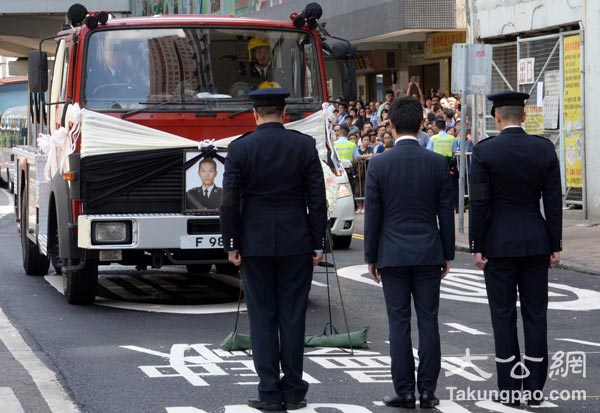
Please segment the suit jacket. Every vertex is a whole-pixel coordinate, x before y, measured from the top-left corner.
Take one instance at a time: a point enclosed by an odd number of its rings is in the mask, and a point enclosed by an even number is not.
[[[378,268],[407,266],[442,265],[445,261],[454,259],[454,215],[452,195],[452,184],[447,161],[445,157],[421,147],[417,140],[400,140],[392,149],[371,159],[367,172],[365,202],[365,259],[367,263],[377,263]]]
[[[198,187],[194,187],[187,191],[186,196],[186,207],[189,209],[218,209],[221,203],[222,195],[222,189],[214,185],[211,192],[208,197],[204,197],[204,190],[202,186]]]
[[[225,162],[223,181],[224,194],[220,212],[221,226],[226,251],[239,250],[242,256],[287,256],[308,253],[324,248],[327,214],[323,171],[313,138],[292,130],[286,130],[282,124],[274,122],[259,125],[255,132],[244,135],[230,144]]]
[[[483,140],[473,147],[470,172],[470,247],[472,252],[481,252],[488,257],[514,257],[549,254],[562,249],[562,192],[559,163],[553,143],[547,139],[528,134],[520,127],[505,128],[498,136]],[[540,208],[540,198],[542,198],[545,215],[545,220]]]
[[[271,64],[267,65],[265,76],[261,76],[260,72],[256,66],[256,62],[252,61],[249,66],[241,69],[239,75],[243,77],[248,77],[260,79],[260,81],[273,80],[273,69]]]

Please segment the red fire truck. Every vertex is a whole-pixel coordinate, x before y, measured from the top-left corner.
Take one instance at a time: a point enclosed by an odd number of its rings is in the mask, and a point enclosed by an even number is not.
[[[215,264],[217,272],[233,273],[223,250],[217,210],[188,204],[187,193],[201,184],[197,165],[205,158],[215,161],[218,187],[223,169],[222,158],[227,153],[218,149],[234,137],[255,128],[251,104],[246,94],[255,88],[281,86],[289,90],[286,121],[310,133],[316,123],[312,119],[330,99],[326,67],[343,68],[341,87],[349,100],[355,88],[353,61],[357,50],[346,41],[328,36],[314,17],[297,15],[287,22],[217,16],[187,15],[108,19],[105,13],[86,13],[49,40],[56,42],[55,58],[48,77],[48,57],[40,50],[29,53],[30,114],[27,145],[12,149],[17,178],[15,199],[25,272],[30,275],[46,275],[51,261],[58,274],[63,273],[65,299],[71,304],[93,303],[98,279],[98,266],[115,263],[140,267],[185,264],[191,273],[207,272]],[[354,207],[347,176],[336,176],[338,204],[330,218],[336,244],[347,247],[352,236]],[[258,46],[268,54],[268,79],[256,77],[252,68]],[[323,143],[320,151],[324,158],[332,152]],[[325,130],[324,116],[317,119],[317,126]]]

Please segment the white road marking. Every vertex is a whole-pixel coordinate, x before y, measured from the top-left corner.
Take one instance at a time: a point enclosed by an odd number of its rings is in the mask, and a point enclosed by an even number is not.
[[[207,314],[230,313],[237,311],[237,300],[229,303],[206,305],[167,305],[143,303],[139,303],[109,300],[101,297],[96,297],[95,304],[115,308],[130,310],[163,313],[188,314]],[[60,275],[48,275],[43,278],[61,294],[64,294],[63,285],[63,277]],[[246,303],[242,302],[240,308],[240,312],[246,312]]]
[[[600,343],[592,342],[581,340],[572,339],[566,338],[555,338],[555,340],[560,341],[570,342],[587,345],[593,346],[600,347]]]
[[[488,334],[480,331],[476,329],[472,328],[456,323],[443,323],[448,326],[456,329],[460,331],[465,332],[472,335],[490,335]]]
[[[12,389],[8,387],[0,387],[0,408],[3,412],[20,413],[24,413],[22,406]]]
[[[457,268],[453,268],[448,276],[442,281],[440,298],[464,302],[487,304],[487,294],[482,271]],[[592,290],[579,288],[557,283],[549,283],[549,298],[563,297],[563,300],[550,300],[547,307],[552,310],[581,311],[587,311],[600,310],[600,292]],[[367,264],[362,264],[341,268],[337,271],[339,276],[380,288],[383,284],[375,284],[368,275]],[[564,297],[571,298],[567,301]]]
[[[316,281],[313,280],[312,282],[312,286],[313,285],[320,287],[327,287],[327,284]]]
[[[79,412],[77,407],[67,394],[57,378],[54,372],[44,365],[36,355],[34,351],[25,343],[19,332],[10,322],[0,308],[0,339],[13,356],[15,360],[21,364],[29,374],[52,412],[58,413]]]
[[[470,413],[470,411],[457,404],[456,402],[449,400],[440,400],[440,404],[436,407],[437,411],[445,413]],[[373,404],[377,406],[385,406],[382,401],[374,401]],[[420,403],[417,397],[416,405],[419,407]]]
[[[461,406],[455,402],[451,400],[440,400],[440,404],[436,407],[437,410],[443,413],[470,413],[470,411]]]

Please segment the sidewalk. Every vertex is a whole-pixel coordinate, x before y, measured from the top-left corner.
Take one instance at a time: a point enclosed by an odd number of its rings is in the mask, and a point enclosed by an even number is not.
[[[600,275],[600,219],[596,220],[583,220],[582,211],[565,209],[563,212],[563,250],[561,253],[561,260],[560,267],[566,269]],[[456,247],[458,251],[469,252],[468,241],[468,211],[464,216],[464,233],[459,233],[458,214],[455,215],[456,241]],[[364,214],[355,214],[355,233],[364,234]]]

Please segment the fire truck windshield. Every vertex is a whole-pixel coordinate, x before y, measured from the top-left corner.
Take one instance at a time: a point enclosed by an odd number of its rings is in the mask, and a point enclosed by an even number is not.
[[[288,110],[309,111],[319,110],[322,100],[321,85],[319,81],[319,68],[314,40],[305,32],[250,28],[246,29],[202,26],[185,28],[150,28],[98,30],[91,33],[87,41],[86,68],[82,100],[84,106],[91,110],[116,112],[147,111],[201,111],[240,112],[250,108],[251,104],[246,95],[253,90],[268,87],[283,87],[289,90]]]

